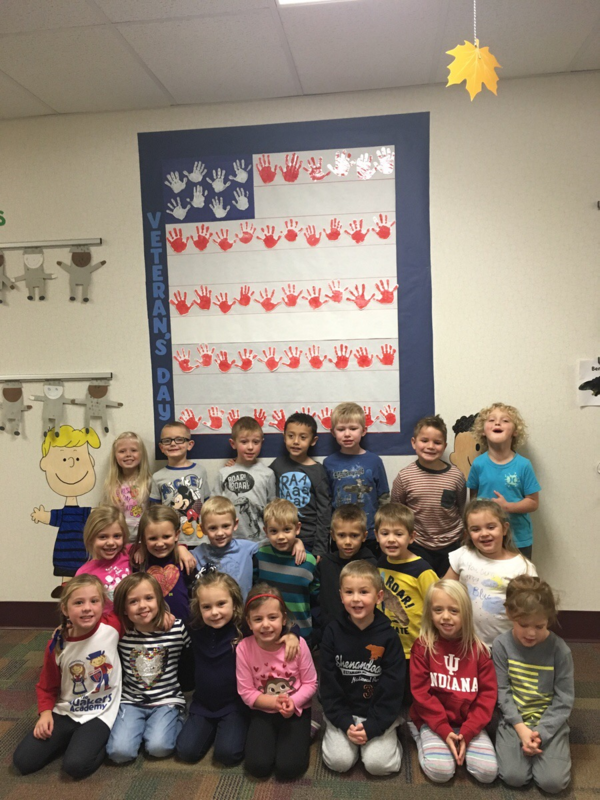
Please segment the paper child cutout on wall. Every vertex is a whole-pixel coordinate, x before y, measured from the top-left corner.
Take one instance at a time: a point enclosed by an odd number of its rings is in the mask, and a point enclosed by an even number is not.
[[[82,302],[87,303],[89,300],[89,293],[92,273],[96,271],[106,264],[106,261],[102,261],[92,264],[92,256],[90,248],[86,246],[75,246],[70,249],[71,256],[71,260],[69,264],[60,261],[56,262],[59,267],[69,274],[69,297],[70,301],[76,301],[76,287],[81,285],[82,291]]]
[[[64,397],[64,385],[62,381],[58,380],[49,380],[43,384],[43,395],[30,395],[29,400],[43,402],[42,417],[43,415],[43,431],[45,436],[48,431],[54,430],[54,436],[59,437],[59,430],[63,423],[64,410],[63,406],[71,403],[71,399]]]
[[[24,267],[24,274],[14,278],[14,282],[24,281],[28,292],[27,299],[33,301],[35,297],[36,288],[38,292],[38,299],[41,301],[45,299],[45,281],[56,279],[56,275],[45,271],[43,266],[44,258],[43,249],[36,247],[27,248],[23,251]]]
[[[3,296],[4,292],[7,287],[12,290],[16,288],[14,281],[6,275],[5,268],[6,268],[5,261],[5,257],[4,252],[0,249],[0,304],[4,303],[3,302]]]
[[[8,381],[2,385],[2,397],[0,421],[0,431],[6,431],[16,436],[20,436],[21,417],[24,412],[31,409],[32,405],[25,405],[23,394],[22,383],[18,381]]]
[[[100,379],[91,381],[87,389],[86,397],[81,400],[72,399],[70,402],[77,405],[84,405],[86,408],[84,420],[84,425],[86,433],[90,430],[90,422],[92,418],[100,418],[105,433],[109,432],[107,417],[107,407],[120,408],[124,404],[120,402],[111,401],[107,399],[109,381]]]
[[[450,462],[460,470],[467,480],[474,459],[481,453],[481,446],[476,441],[471,431],[477,415],[463,416],[456,421],[452,428],[455,434],[454,449],[450,456]]]
[[[63,508],[46,511],[43,505],[34,508],[31,517],[34,522],[59,527],[53,553],[54,576],[72,577],[80,566],[87,561],[88,556],[83,541],[83,529],[91,511],[91,507],[79,507],[78,498],[92,491],[96,483],[95,464],[89,448],[99,449],[100,445],[99,437],[94,430],[78,430],[64,424],[60,429],[58,438],[53,430],[47,433],[42,446],[42,457],[39,468],[45,473],[48,485],[56,494],[65,499]]]

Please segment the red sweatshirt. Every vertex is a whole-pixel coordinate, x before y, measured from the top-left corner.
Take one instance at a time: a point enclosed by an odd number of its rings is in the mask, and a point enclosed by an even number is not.
[[[413,703],[410,709],[410,717],[418,728],[425,723],[445,741],[452,730],[458,728],[467,744],[490,722],[497,698],[497,681],[492,659],[486,650],[478,656],[475,647],[467,658],[461,655],[462,640],[449,641],[440,637],[437,641],[434,655],[427,654],[420,638],[413,644],[410,661],[410,680]]]

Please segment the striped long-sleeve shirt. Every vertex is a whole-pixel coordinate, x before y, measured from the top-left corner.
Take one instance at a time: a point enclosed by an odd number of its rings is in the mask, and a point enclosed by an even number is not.
[[[316,595],[319,587],[318,582],[315,576],[316,560],[311,554],[307,553],[305,562],[300,565],[296,565],[294,557],[291,553],[277,551],[270,545],[265,545],[258,550],[257,556],[259,581],[264,581],[279,589],[289,612],[300,629],[300,633],[303,638],[309,638],[312,633],[312,622],[310,606],[310,595]]]

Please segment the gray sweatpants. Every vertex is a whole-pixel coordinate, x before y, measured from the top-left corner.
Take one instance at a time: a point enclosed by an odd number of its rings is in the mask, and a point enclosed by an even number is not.
[[[519,736],[512,726],[501,720],[498,727],[496,739],[496,752],[499,764],[499,774],[501,779],[510,786],[521,787],[533,779],[536,785],[545,792],[556,793],[565,789],[571,781],[571,758],[569,742],[569,727],[565,722],[552,739],[541,744],[542,754],[535,756],[527,756],[523,752]]]
[[[362,746],[356,745],[349,740],[346,732],[334,726],[328,719],[324,718],[326,728],[323,739],[322,750],[323,761],[329,769],[338,772],[347,772],[357,761],[360,755],[366,770],[373,775],[383,776],[398,772],[401,766],[402,750],[396,731],[400,720],[398,720],[380,736],[372,739]]]

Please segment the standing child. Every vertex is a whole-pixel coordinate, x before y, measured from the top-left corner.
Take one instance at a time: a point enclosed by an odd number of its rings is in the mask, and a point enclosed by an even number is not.
[[[404,689],[405,661],[399,641],[388,620],[376,607],[383,597],[383,584],[376,567],[365,561],[353,561],[344,566],[340,578],[340,593],[347,615],[343,621],[334,620],[325,631],[321,649],[321,695],[326,727],[323,742],[323,760],[328,767],[337,772],[347,772],[356,762],[360,755],[367,771],[374,775],[387,775],[400,770],[402,750],[396,734]]]
[[[188,459],[188,454],[195,445],[189,430],[181,421],[172,421],[162,428],[159,444],[160,449],[167,459],[167,466],[153,474],[149,501],[174,508],[178,515],[178,523],[179,541],[187,546],[195,546],[194,533],[200,533],[197,528],[202,504],[210,495],[207,473],[202,465]]]
[[[83,538],[86,549],[90,555],[91,559],[78,569],[76,575],[85,574],[95,575],[102,583],[106,594],[105,611],[110,612],[113,607],[113,597],[116,587],[131,571],[130,563],[129,548],[126,543],[129,537],[129,532],[123,512],[115,506],[99,506],[91,511],[83,531]]]
[[[61,625],[47,645],[40,679],[36,687],[39,717],[34,729],[19,744],[13,756],[14,766],[23,774],[35,773],[63,753],[63,768],[68,775],[77,779],[87,777],[97,770],[104,760],[106,744],[118,711],[121,692],[121,666],[117,651],[119,624],[115,617],[103,618],[104,594],[101,582],[94,575],[81,575],[73,578],[64,588],[60,604]]]
[[[312,634],[311,599],[315,597],[319,588],[315,575],[316,569],[316,559],[309,553],[304,553],[303,545],[298,536],[301,527],[296,506],[288,500],[276,499],[268,504],[264,512],[264,529],[269,542],[259,549],[256,555],[258,579],[277,587],[303,638],[310,641]],[[302,558],[302,563],[297,562]]]
[[[510,580],[521,574],[537,575],[535,566],[521,554],[513,544],[507,515],[494,500],[478,499],[469,503],[465,511],[465,545],[450,554],[450,568],[444,577],[459,581],[465,586],[472,601],[475,633],[490,648],[496,636],[510,629],[511,625],[505,613],[506,588]]]
[[[270,469],[257,460],[263,444],[263,430],[254,418],[247,416],[241,418],[234,423],[231,434],[230,445],[237,453],[235,463],[220,469],[215,482],[213,494],[229,498],[236,508],[239,522],[236,537],[264,543],[264,536],[262,528],[262,519],[265,506],[276,496],[275,475]]]
[[[277,479],[277,497],[291,501],[297,508],[301,524],[300,537],[306,549],[319,559],[329,552],[329,534],[331,522],[331,500],[327,473],[322,465],[309,456],[309,450],[318,440],[316,419],[308,413],[294,413],[285,421],[284,442],[288,455],[280,456],[269,465]]]
[[[169,630],[165,630],[166,605],[158,582],[150,574],[139,573],[129,576],[120,583],[115,593],[115,611],[125,631],[118,646],[123,672],[123,685],[120,708],[107,745],[107,755],[113,762],[122,763],[135,759],[143,741],[147,754],[157,758],[166,757],[174,751],[177,738],[182,726],[182,714],[185,708],[185,700],[177,679],[178,662],[183,649],[190,646],[189,636],[181,620],[176,618]]]
[[[468,772],[481,783],[491,783],[499,772],[493,745],[485,729],[492,717],[497,697],[496,675],[488,649],[475,634],[469,597],[464,587],[455,581],[441,580],[429,587],[426,597],[420,638],[413,644],[410,666],[413,701],[410,711],[409,727],[417,745],[419,762],[426,776],[436,783],[446,782],[454,775],[456,766],[465,763]]]
[[[108,505],[116,506],[122,510],[129,530],[129,542],[135,542],[139,520],[148,503],[151,481],[151,476],[146,448],[142,439],[135,432],[127,431],[118,436],[113,443],[110,457],[109,470],[104,487],[104,502]]]
[[[479,411],[473,429],[473,436],[486,452],[476,458],[471,468],[466,486],[471,490],[471,499],[478,497],[494,499],[509,517],[514,543],[527,558],[532,558],[533,533],[530,513],[538,509],[540,487],[530,461],[517,453],[515,449],[524,443],[526,436],[526,426],[517,408],[500,403],[496,403]]]
[[[355,503],[363,508],[367,516],[367,545],[378,556],[378,550],[374,532],[374,520],[375,512],[379,504],[389,501],[389,488],[384,466],[380,457],[361,448],[361,440],[366,432],[365,412],[357,403],[340,403],[334,410],[331,416],[331,431],[341,450],[329,456],[323,461],[330,483],[333,507],[337,508],[344,504]]]
[[[415,514],[414,539],[410,546],[411,551],[424,558],[438,575],[444,575],[449,568],[448,553],[458,548],[464,530],[462,517],[466,499],[465,478],[458,468],[441,460],[447,445],[447,428],[441,417],[437,415],[423,418],[416,423],[411,443],[417,455],[417,460],[399,472],[393,483],[391,501],[406,505]]]
[[[509,582],[506,595],[506,612],[514,627],[494,640],[493,657],[498,680],[499,706],[501,714],[496,740],[500,776],[509,786],[522,787],[531,780],[544,792],[555,793],[565,790],[570,781],[571,762],[568,719],[574,703],[574,676],[572,655],[564,641],[548,629],[557,619],[555,600],[548,584],[536,577],[522,575]]]
[[[267,777],[274,769],[277,780],[290,780],[300,777],[308,768],[311,725],[311,700],[317,689],[317,676],[308,645],[300,638],[298,655],[290,662],[285,661],[285,646],[279,642],[288,620],[286,606],[280,593],[275,587],[260,583],[251,590],[245,608],[246,621],[253,635],[241,641],[237,648],[237,675],[238,691],[243,701],[252,710],[246,744],[245,767],[254,777]]]
[[[235,646],[242,639],[243,604],[239,586],[231,576],[206,567],[195,584],[191,610],[190,629],[196,674],[195,689],[187,719],[177,741],[177,754],[184,762],[193,763],[201,759],[214,743],[214,759],[226,766],[233,766],[243,760],[248,723],[247,711],[237,692]]]
[[[414,539],[414,513],[406,506],[394,502],[380,506],[375,516],[375,527],[376,535],[382,554],[378,563],[384,590],[382,608],[396,633],[399,637],[406,660],[410,660],[412,647],[420,632],[425,597],[429,586],[437,581],[438,577],[423,558],[408,550]],[[405,684],[404,703],[410,704],[410,681],[408,675]]]

